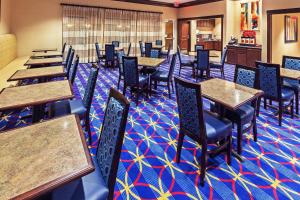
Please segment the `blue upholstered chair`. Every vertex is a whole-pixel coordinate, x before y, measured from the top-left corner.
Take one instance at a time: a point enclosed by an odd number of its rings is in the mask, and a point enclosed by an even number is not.
[[[159,82],[163,82],[167,83],[169,97],[170,99],[171,97],[170,85],[171,85],[174,92],[173,79],[173,74],[175,69],[176,63],[176,54],[173,54],[172,56],[172,60],[169,69],[168,73],[167,71],[158,70],[151,75],[150,78],[150,93],[152,93],[152,87],[153,81],[156,89],[157,87],[157,83]]]
[[[131,93],[134,92],[136,93],[136,105],[138,105],[138,101],[140,93],[144,92],[145,90],[148,98],[148,91],[149,77],[146,75],[140,75],[138,69],[138,64],[137,57],[131,57],[123,56],[123,62],[122,60],[123,65],[124,75],[124,80],[123,95],[127,94],[126,93],[127,88],[130,87],[131,91]]]
[[[194,51],[197,52],[199,50],[204,50],[204,45],[202,45],[196,44],[195,47]]]
[[[50,117],[56,117],[69,114],[76,114],[80,116],[80,118],[84,120],[85,124],[85,128],[89,135],[89,141],[91,144],[91,142],[90,120],[89,115],[91,106],[97,79],[98,74],[98,70],[99,70],[97,65],[93,64],[91,68],[84,95],[83,99],[79,99],[67,100],[56,102],[50,105],[49,114]]]
[[[121,50],[117,53],[118,57],[118,65],[119,71],[118,86],[118,90],[119,88],[121,79],[122,80],[124,80],[124,75],[123,66],[122,62],[124,61],[122,59],[124,55],[125,57],[125,53],[124,50]]]
[[[132,43],[129,43],[127,54],[127,56],[130,56]]]
[[[216,115],[207,111],[203,110],[203,107],[201,91],[201,85],[196,83],[189,82],[185,80],[175,77],[175,84],[180,124],[178,144],[177,147],[176,162],[179,163],[180,161],[180,157],[184,136],[186,135],[202,146],[202,151],[200,159],[201,159],[200,164],[201,166],[200,183],[202,187],[204,184],[205,174],[207,162],[207,156],[212,153],[220,152],[221,149],[227,149],[227,163],[230,164],[231,162],[231,147],[232,129],[232,125],[230,121],[225,118],[221,119]],[[207,151],[208,144],[216,144],[219,143],[215,149],[211,151]]]
[[[160,50],[158,49],[151,49],[150,56],[152,58],[160,58]]]
[[[227,48],[224,48],[222,52],[221,61],[219,62],[211,62],[210,65],[210,69],[216,69],[220,70],[221,74],[221,76],[224,80],[225,78],[224,67],[227,56],[227,52],[228,52]]]
[[[145,56],[145,50],[144,45],[142,41],[139,41],[140,52],[142,57]]]
[[[124,96],[114,89],[111,89],[107,103],[105,114],[95,157],[92,159],[95,167],[95,171],[75,181],[55,190],[52,194],[52,200],[60,200],[62,199],[67,200],[102,200],[113,199],[114,190],[120,157],[128,115],[129,107],[129,102]]]
[[[114,45],[106,44],[105,47],[105,68],[112,67],[116,66],[115,65],[115,47]]]
[[[65,42],[62,47],[62,52],[61,50],[62,55],[64,55],[67,43],[66,45],[66,42]]]
[[[203,78],[203,72],[206,71],[206,78],[210,78],[210,74],[209,57],[209,50],[197,50],[197,57],[195,65],[196,73],[196,79],[198,78],[198,74],[200,70],[200,77]]]
[[[120,43],[119,41],[112,41],[112,45],[114,45],[114,47],[119,47]]]
[[[251,102],[240,107],[235,111],[227,110],[226,108],[225,113],[225,117],[231,121],[237,124],[237,150],[238,154],[242,154],[242,139],[243,133],[247,132],[248,131],[252,128],[253,128],[253,138],[256,143],[257,139],[257,134],[256,115],[255,113],[257,105],[257,99],[256,99]],[[238,65],[237,65],[235,70],[234,81],[237,84],[252,88],[257,88],[258,86],[258,73],[256,69],[254,68]],[[215,109],[212,103],[211,106],[211,110],[215,110]]]
[[[170,61],[170,56],[171,48],[171,44],[169,44],[168,47],[167,51],[161,51],[160,54],[164,57],[166,58],[166,62],[169,63]]]
[[[96,55],[97,56],[96,61],[99,65],[100,63],[104,58],[103,54],[102,56],[100,49],[101,50],[99,46],[98,42],[95,43]]]
[[[146,43],[145,44],[145,57],[151,57],[152,43],[148,43],[150,42]]]
[[[274,101],[277,101],[279,106],[278,108],[279,114],[279,124],[281,127],[282,121],[282,116],[283,110],[289,107],[291,108],[291,117],[293,118],[294,113],[293,110],[294,96],[294,92],[291,88],[285,87],[281,85],[280,70],[280,65],[260,62],[256,62],[256,67],[259,71],[259,88],[264,91],[264,108],[267,109],[267,99]]]
[[[71,67],[69,72],[67,76],[72,85],[73,85],[76,75],[77,69],[78,69],[79,61],[79,57],[80,56],[76,55],[75,61],[73,65]]]
[[[156,40],[155,45],[161,46],[162,44],[162,40]]]
[[[69,47],[66,58],[65,59],[63,62],[63,65],[66,66],[70,57],[71,52],[72,50],[72,46],[69,46]]]
[[[181,70],[187,68],[193,69],[192,70],[193,77],[195,77],[194,62],[192,60],[188,59],[182,59],[181,54],[181,52],[179,46],[177,46],[177,54],[179,61],[179,77],[181,74]]]
[[[291,88],[294,92],[295,93],[295,97],[296,113],[299,114],[299,97],[300,85],[299,80],[295,80],[286,78],[285,77],[283,82],[284,86]],[[292,70],[296,70],[300,71],[300,57],[283,56],[282,65],[283,68],[292,69]]]
[[[70,70],[70,69],[73,63],[75,51],[72,49],[68,60],[66,64],[66,72],[68,79],[69,77],[68,78]]]

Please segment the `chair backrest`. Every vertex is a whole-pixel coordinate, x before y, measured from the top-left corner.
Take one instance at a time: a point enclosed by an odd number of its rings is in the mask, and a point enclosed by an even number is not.
[[[70,69],[73,63],[75,51],[76,50],[72,49],[67,63],[66,64],[66,69],[67,77],[69,80],[69,75]]]
[[[282,63],[282,67],[284,68],[296,70],[300,71],[300,57],[284,56],[283,55]]]
[[[204,50],[204,45],[202,45],[196,44],[195,47],[195,52],[197,52],[197,50]]]
[[[169,44],[167,54],[167,60],[169,63],[170,59],[170,54],[171,48],[171,44]]]
[[[280,65],[267,63],[260,62],[256,62],[256,67],[258,71],[259,75],[259,89],[260,89],[264,91],[264,96],[265,96],[272,99],[277,99],[281,98],[281,90],[280,71]]]
[[[228,49],[225,47],[222,52],[221,61],[222,66],[224,66],[225,62],[227,57]]]
[[[109,194],[107,199],[113,199],[114,190],[120,157],[126,126],[130,103],[125,97],[116,90],[112,88],[110,91],[105,113],[98,144],[96,154],[96,159],[104,181],[109,189]]]
[[[139,82],[138,65],[137,57],[133,57],[123,56],[123,62],[122,60],[123,65],[124,75],[124,85],[130,87],[134,87],[138,86]]]
[[[64,55],[66,46],[66,43],[64,43],[62,47],[62,52],[61,50],[62,55]]]
[[[145,56],[147,57],[151,57],[151,55],[152,43],[145,43]]]
[[[79,57],[80,56],[76,55],[75,61],[70,70],[69,75],[70,76],[68,76],[71,83],[73,85],[76,75],[77,69],[78,69],[79,61]]]
[[[158,45],[162,45],[162,40],[156,40],[155,44]]]
[[[72,49],[72,45],[71,47],[70,45],[67,53],[67,56],[65,60],[65,65],[67,65],[68,61],[69,60]]]
[[[118,50],[117,56],[118,54],[118,59],[119,73],[122,74],[123,72],[123,63],[122,65],[123,60],[123,56],[125,56],[125,51],[124,50],[120,50],[119,52]]]
[[[181,54],[180,49],[179,45],[178,47],[177,45],[177,53],[179,60],[180,64],[182,64]]]
[[[130,56],[131,50],[131,45],[133,44],[130,43],[128,48],[127,55],[128,56]]]
[[[84,105],[87,109],[87,113],[89,113],[91,107],[92,101],[94,94],[95,87],[96,85],[97,79],[99,68],[97,65],[93,64],[90,70],[90,72],[86,87],[83,99],[83,103]]]
[[[115,51],[115,47],[114,45],[106,44],[105,47],[105,55],[106,61],[113,62],[114,60]]]
[[[139,44],[141,56],[144,54],[144,46],[142,41],[139,41]]]
[[[209,50],[197,50],[197,66],[196,64],[197,69],[202,70],[207,70],[209,67]]]
[[[176,54],[174,54],[173,53],[172,58],[169,70],[168,77],[169,80],[172,80],[174,71],[176,66]]]
[[[160,50],[158,49],[151,49],[150,57],[153,58],[159,58],[160,56]]]
[[[256,68],[239,65],[236,65],[234,78],[234,82],[241,85],[253,88],[258,88],[258,71]]]
[[[118,41],[112,41],[112,45],[114,45],[114,47],[119,47],[120,42]]]
[[[180,131],[184,132],[193,138],[198,138],[205,139],[206,133],[204,123],[202,102],[201,91],[201,85],[199,84],[190,82],[181,78],[175,77],[175,84],[178,109],[180,125]]]
[[[96,42],[95,45],[96,53],[98,61],[99,62],[101,55],[100,48],[98,42]]]

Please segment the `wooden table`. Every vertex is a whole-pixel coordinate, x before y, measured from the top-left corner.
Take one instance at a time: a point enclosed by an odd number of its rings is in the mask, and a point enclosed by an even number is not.
[[[16,129],[0,133],[0,199],[30,199],[38,197],[92,172],[94,168],[80,124],[79,118],[74,115],[67,116],[21,128]]]
[[[29,106],[33,106],[33,123],[40,121],[44,116],[44,104],[66,99],[70,99],[74,97],[71,85],[67,79],[62,81],[58,81],[43,83],[29,85],[16,87],[7,88],[3,89],[0,95],[0,111],[23,108]]]
[[[57,77],[61,77],[66,76],[66,73],[63,66],[53,66],[55,67],[37,68],[29,69],[19,70],[14,73],[7,81],[18,81],[28,79],[33,79],[37,78],[40,79]]]
[[[57,57],[62,57],[63,55],[61,52],[57,51],[51,51],[47,52],[37,52],[32,55],[31,58],[42,58]]]
[[[31,67],[40,67],[52,65],[62,65],[63,59],[62,57],[56,57],[52,58],[48,58],[34,59],[30,59],[24,64]]]
[[[115,50],[116,52],[124,50],[124,48],[122,47],[115,47]],[[100,51],[105,52],[105,49],[100,49]]]
[[[213,52],[209,52],[210,56],[209,54],[209,57],[219,57],[219,55],[217,53]],[[187,53],[189,54],[187,55],[192,56],[197,56],[197,52],[193,51],[191,51]]]
[[[142,57],[138,57],[138,65],[140,66],[147,67],[156,68],[160,66],[166,59],[162,58],[158,58]]]
[[[204,97],[224,106],[228,109],[233,111],[237,109],[248,102],[250,102],[263,94],[263,91],[251,88],[244,86],[228,81],[222,79],[214,78],[200,83],[201,85],[202,93],[203,97]]]
[[[152,48],[157,49],[161,49],[165,47],[162,45],[152,45]]]
[[[291,79],[300,80],[300,71],[296,70],[295,70],[284,68],[281,67],[280,70],[280,76],[284,78],[289,78]]]
[[[57,48],[42,48],[40,49],[33,49],[32,52],[44,52],[53,51],[57,51]]]

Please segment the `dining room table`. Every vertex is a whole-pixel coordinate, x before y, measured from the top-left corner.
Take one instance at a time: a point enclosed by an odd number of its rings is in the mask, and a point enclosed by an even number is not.
[[[283,78],[287,78],[296,80],[300,80],[300,72],[299,70],[295,70],[281,67],[280,70],[280,76]]]
[[[79,117],[74,115],[68,115],[63,117],[57,118],[27,126],[6,131],[7,132],[0,132],[0,200],[13,199],[37,199],[40,197],[44,197],[51,193],[55,189],[64,186],[70,182],[75,181],[95,170],[85,139],[80,122]]]
[[[151,68],[158,68],[161,64],[165,62],[167,60],[164,58],[158,58],[144,57],[140,56],[136,58],[138,59],[138,65],[142,67]]]
[[[244,86],[233,82],[222,79],[217,78],[213,78],[199,83],[201,87],[202,96],[207,99],[216,103],[220,109],[219,112],[220,116],[223,117],[225,113],[225,109],[232,110],[230,111],[235,111],[242,106],[255,100],[259,98],[263,95],[263,91],[256,89]],[[242,156],[237,153],[233,150],[233,155],[243,162]],[[239,139],[242,140],[242,137]]]
[[[52,102],[74,98],[72,87],[68,80],[64,80],[60,81],[57,81],[42,83],[13,87],[4,88],[0,93],[0,112],[3,111],[19,109],[32,106],[33,107],[32,112],[32,122],[34,123],[38,122],[44,118],[45,112],[45,105]]]
[[[38,68],[26,69],[18,70],[7,80],[8,82],[13,81],[20,81],[30,79],[36,79],[40,80],[37,82],[43,82],[51,78],[62,77],[66,76],[66,73],[63,66],[56,66],[52,67]]]
[[[62,65],[63,61],[64,61],[62,57],[55,57],[53,58],[46,58],[34,59],[30,58],[24,65],[29,67],[29,68],[46,67],[58,65]]]
[[[215,52],[210,51],[209,53],[209,57],[215,57],[216,58],[220,56]],[[193,51],[189,51],[188,54],[189,56],[193,56],[196,57],[197,56],[197,52]]]
[[[38,49],[33,49],[32,52],[46,52],[53,51],[57,51],[57,48],[40,48]]]
[[[38,52],[32,53],[34,54],[30,57],[32,58],[36,58],[34,59],[40,58],[44,58],[57,57],[61,57],[63,56],[62,52],[56,51],[49,51],[47,52]]]

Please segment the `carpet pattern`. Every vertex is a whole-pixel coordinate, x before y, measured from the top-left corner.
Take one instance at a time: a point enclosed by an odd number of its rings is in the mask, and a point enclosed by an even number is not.
[[[243,155],[245,160],[243,164],[233,157],[231,166],[226,164],[225,154],[210,159],[205,181],[205,186],[201,187],[199,182],[200,178],[199,159],[201,152],[201,147],[189,138],[185,137],[182,151],[180,164],[175,163],[179,124],[175,94],[169,100],[166,88],[159,87],[159,92],[148,99],[142,96],[138,108],[132,101],[128,119],[115,188],[115,199],[265,199],[300,199],[300,130],[300,118],[291,119],[289,115],[284,115],[282,128],[278,126],[277,118],[273,114],[274,110],[270,109],[266,110],[261,107],[261,113],[257,120],[258,130],[258,142],[254,142],[251,132],[244,134],[243,143]],[[93,143],[90,149],[92,155],[94,154],[102,122],[107,99],[110,87],[117,87],[118,71],[100,69],[92,107],[90,112],[93,137]],[[10,128],[24,126],[31,122],[27,120],[20,120],[21,116],[26,115],[31,111],[27,108],[20,111],[8,112],[0,119],[0,131],[6,130]],[[84,90],[89,72],[89,64],[81,64],[79,68],[74,86],[74,92],[78,98],[83,96]],[[233,80],[234,66],[226,65],[225,75],[228,80]],[[191,70],[182,70],[182,77],[192,80]],[[233,137],[234,148],[236,141],[236,130],[234,130]],[[209,101],[204,99],[204,106],[208,109]],[[167,69],[168,65],[162,65],[161,69]],[[219,73],[215,72],[212,76],[219,77]],[[174,74],[178,75],[178,65]],[[131,99],[129,91],[126,96]]]

